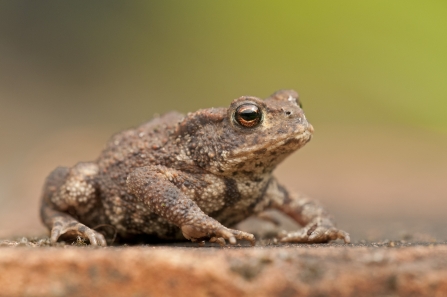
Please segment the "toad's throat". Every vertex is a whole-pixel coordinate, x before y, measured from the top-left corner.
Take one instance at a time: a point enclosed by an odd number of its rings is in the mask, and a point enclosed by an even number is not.
[[[312,134],[312,129],[308,129],[294,136],[288,135],[284,137],[279,137],[271,142],[265,143],[234,151],[229,158],[233,160],[233,162],[238,161],[242,161],[246,158],[251,156],[255,152],[264,153],[271,152],[276,150],[282,146],[287,146],[290,148],[286,150],[290,153],[300,148],[306,144],[311,138]]]

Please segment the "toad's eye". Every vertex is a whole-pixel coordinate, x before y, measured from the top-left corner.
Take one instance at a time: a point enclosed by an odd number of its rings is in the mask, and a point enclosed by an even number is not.
[[[236,122],[244,127],[251,128],[253,128],[257,126],[261,121],[262,117],[262,113],[259,107],[254,104],[253,104],[247,103],[249,104],[244,104],[238,107],[235,112],[235,118]]]

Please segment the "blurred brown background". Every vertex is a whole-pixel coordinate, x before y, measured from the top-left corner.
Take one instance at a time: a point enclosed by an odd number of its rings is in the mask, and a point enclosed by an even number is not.
[[[265,97],[277,89],[294,88],[300,93],[306,114],[316,131],[313,141],[279,167],[276,173],[286,185],[320,199],[335,216],[341,227],[352,233],[354,239],[419,236],[424,239],[447,240],[447,155],[447,5],[445,1],[342,1],[337,2],[309,1],[287,1],[262,3],[258,1],[94,1],[1,1],[0,9],[0,237],[41,234],[45,231],[38,218],[39,194],[46,175],[58,165],[69,165],[96,158],[108,138],[115,132],[136,125],[159,113],[174,109],[185,112],[207,107],[227,106],[231,100],[242,95]]]

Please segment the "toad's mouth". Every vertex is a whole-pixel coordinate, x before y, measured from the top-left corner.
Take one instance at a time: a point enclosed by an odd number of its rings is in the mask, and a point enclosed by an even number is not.
[[[287,148],[283,151],[292,152],[300,148],[310,141],[314,130],[312,125],[308,124],[307,126],[297,130],[295,133],[277,137],[268,142],[246,148],[236,150],[228,157],[234,162],[239,162],[246,158],[251,156],[254,154],[263,154],[274,151],[281,147]]]

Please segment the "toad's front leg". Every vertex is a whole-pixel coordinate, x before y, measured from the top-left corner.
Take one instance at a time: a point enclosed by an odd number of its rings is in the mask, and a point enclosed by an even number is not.
[[[338,239],[343,239],[346,243],[350,243],[350,237],[348,233],[342,230],[337,229],[332,218],[317,201],[296,193],[291,193],[286,189],[277,183],[276,180],[272,180],[266,193],[266,199],[269,199],[271,207],[279,210],[286,214],[304,227],[300,230],[282,235],[280,241],[285,242],[314,243],[320,243],[327,242]]]
[[[128,177],[127,182],[128,191],[137,197],[141,202],[148,206],[151,211],[181,228],[184,237],[193,241],[201,241],[208,238],[212,242],[217,242],[222,245],[227,239],[231,244],[235,244],[237,239],[250,241],[253,246],[255,242],[254,235],[244,232],[227,228],[214,219],[205,214],[194,201],[187,197],[172,181],[179,178],[183,173],[163,166],[149,166],[135,169]]]

